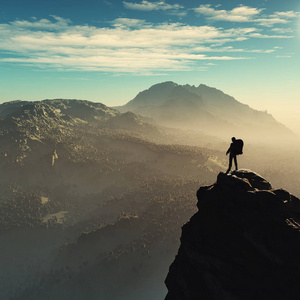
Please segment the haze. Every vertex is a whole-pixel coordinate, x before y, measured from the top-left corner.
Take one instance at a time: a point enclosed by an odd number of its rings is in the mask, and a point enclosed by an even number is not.
[[[253,170],[268,180],[274,188],[283,188],[299,198],[300,154],[299,82],[300,8],[298,0],[210,1],[172,0],[153,1],[143,0],[67,0],[61,1],[11,0],[1,4],[0,21],[0,233],[1,255],[0,259],[1,299],[44,300],[80,300],[163,299],[166,294],[164,280],[179,247],[181,228],[197,210],[195,194],[199,187],[213,184],[220,172],[226,171],[228,164],[226,153],[232,137],[245,140],[244,153],[238,157],[239,167]]]
[[[162,299],[166,294],[164,280],[179,247],[181,228],[197,210],[195,194],[198,188],[215,182],[219,172],[227,170],[228,158],[225,154],[233,134],[245,140],[244,153],[238,157],[239,167],[254,170],[269,180],[274,188],[282,188],[299,197],[300,193],[299,180],[300,173],[299,148],[298,141],[292,132],[266,113],[253,110],[218,90],[202,85],[195,87],[188,85],[182,86],[172,82],[163,82],[139,93],[133,101],[118,110],[130,109],[151,113],[152,118],[139,116],[131,112],[121,113],[102,104],[79,100],[51,100],[32,102],[19,101],[0,104],[0,201],[1,283],[4,288],[0,291],[1,299],[39,300],[44,298],[59,300],[105,299],[110,300],[125,299]],[[233,119],[232,114],[241,117]],[[211,105],[206,105],[209,98]]]

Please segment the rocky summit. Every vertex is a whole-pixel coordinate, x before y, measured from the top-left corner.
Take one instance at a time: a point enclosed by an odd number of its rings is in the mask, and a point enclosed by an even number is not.
[[[168,293],[165,300],[238,299],[299,299],[300,291],[300,200],[283,189],[274,189],[269,182],[254,172],[247,170],[234,171],[230,176],[219,172],[216,183],[210,186],[201,187],[197,193],[199,211],[182,227],[181,245],[177,255],[169,270],[165,283],[168,289]]]

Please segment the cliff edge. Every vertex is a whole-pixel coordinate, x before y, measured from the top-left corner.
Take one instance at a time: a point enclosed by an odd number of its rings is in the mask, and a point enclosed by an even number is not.
[[[169,292],[164,300],[239,299],[299,299],[300,287],[300,200],[283,189],[273,189],[270,183],[254,172],[247,170],[238,170],[227,176],[223,173],[219,173],[216,183],[210,186],[201,187],[197,193],[199,211],[182,227],[181,245],[174,261],[170,268],[165,282]]]

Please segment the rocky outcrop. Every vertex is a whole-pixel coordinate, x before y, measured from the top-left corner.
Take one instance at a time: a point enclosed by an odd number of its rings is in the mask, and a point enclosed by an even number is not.
[[[300,289],[300,200],[282,189],[273,189],[270,183],[256,173],[246,170],[234,171],[231,175],[219,174],[216,183],[210,186],[202,187],[197,192],[199,211],[182,227],[181,245],[174,261],[170,267],[168,275],[165,282],[169,292],[164,300],[239,299],[299,299]]]

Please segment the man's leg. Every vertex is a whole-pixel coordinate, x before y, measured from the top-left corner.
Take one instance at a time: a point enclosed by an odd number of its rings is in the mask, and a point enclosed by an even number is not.
[[[235,154],[234,156],[233,159],[234,157],[235,169],[238,170],[237,157]]]
[[[231,153],[230,152],[229,159],[229,166],[227,171],[226,172],[227,175],[230,171],[232,166],[232,161],[233,157]]]

